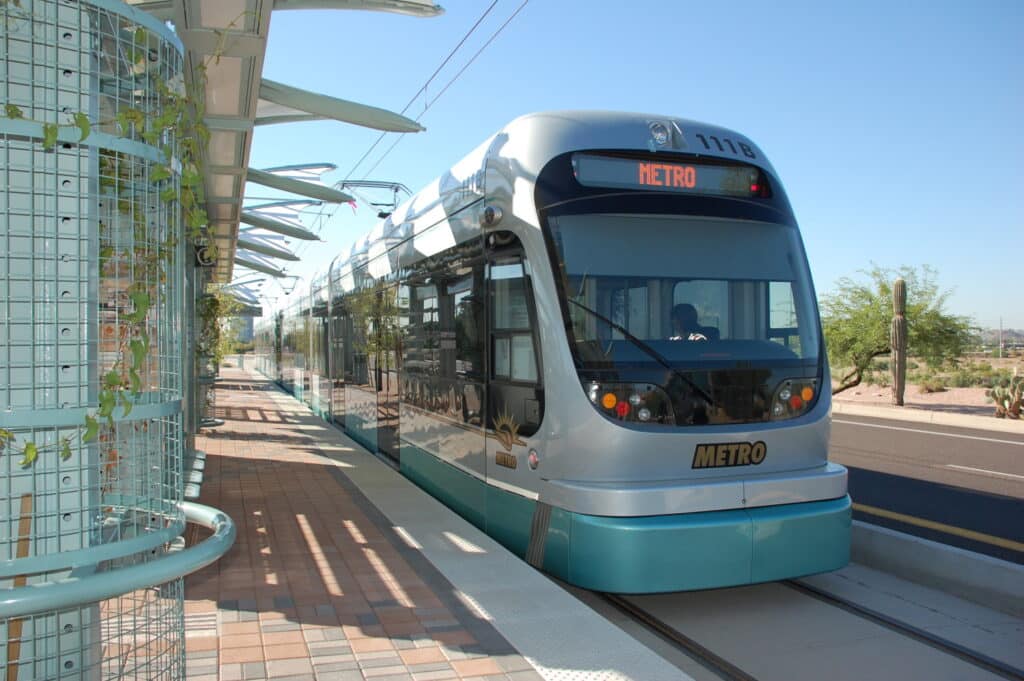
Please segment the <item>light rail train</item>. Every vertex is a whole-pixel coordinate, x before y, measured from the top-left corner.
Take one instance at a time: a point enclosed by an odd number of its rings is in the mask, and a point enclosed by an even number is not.
[[[537,568],[584,588],[617,593],[648,593],[750,584],[833,570],[849,561],[851,509],[845,468],[829,461],[830,381],[813,286],[796,220],[776,172],[754,142],[730,130],[667,116],[569,111],[527,115],[508,124],[339,256],[293,307],[257,326],[256,351],[261,370],[356,440]]]

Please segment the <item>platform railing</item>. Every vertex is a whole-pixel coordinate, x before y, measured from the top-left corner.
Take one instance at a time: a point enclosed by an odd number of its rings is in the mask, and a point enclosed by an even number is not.
[[[63,580],[0,590],[0,619],[21,618],[49,611],[57,611],[105,600],[130,592],[151,587],[197,571],[219,559],[234,543],[237,531],[232,519],[218,509],[192,502],[182,502],[180,506],[188,523],[194,523],[213,531],[210,536],[194,546],[170,553],[158,560],[94,573],[80,577],[69,577]],[[7,561],[0,569],[9,572],[24,574],[39,568],[38,562],[28,565],[19,565],[19,561]],[[123,549],[135,548],[144,550],[153,546],[151,539],[146,546],[119,547]]]

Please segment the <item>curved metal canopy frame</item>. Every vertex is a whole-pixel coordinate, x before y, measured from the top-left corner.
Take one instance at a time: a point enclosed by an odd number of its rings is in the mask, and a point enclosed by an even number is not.
[[[413,120],[384,109],[261,79],[271,16],[274,10],[357,10],[387,12],[419,17],[435,17],[444,10],[431,0],[126,0],[130,4],[172,24],[186,49],[187,78],[202,68],[206,70],[206,114],[204,120],[211,134],[204,158],[205,196],[219,256],[213,273],[217,282],[231,281],[246,182],[266,180],[266,176],[248,168],[254,126],[295,121],[330,119],[385,131],[417,132],[423,129]],[[279,186],[282,180],[271,180],[280,191],[322,197],[326,201],[348,201],[352,198],[324,187],[312,190],[302,185]]]

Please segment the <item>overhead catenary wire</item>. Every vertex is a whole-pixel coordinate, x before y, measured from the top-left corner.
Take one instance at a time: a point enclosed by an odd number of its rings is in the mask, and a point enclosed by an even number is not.
[[[418,123],[428,111],[494,41],[527,5],[530,0],[524,0],[459,70],[424,107],[415,119]],[[403,115],[427,89],[433,81],[479,27],[500,0],[494,0],[458,42],[431,75],[417,91],[401,111]],[[341,182],[348,180],[385,137],[387,133],[381,133],[366,152],[359,159]],[[394,142],[363,176],[367,176],[375,170],[397,145],[404,135],[399,135]],[[335,206],[326,216],[321,224],[325,224],[333,218],[340,206]],[[294,252],[301,257],[311,244],[305,242]]]
[[[424,93],[434,79],[449,62],[476,30],[497,4],[499,0],[493,0],[473,25],[452,49],[442,62],[403,108],[400,113],[404,115],[420,95]],[[345,182],[350,179],[352,175],[385,137],[386,132],[380,134],[367,151],[360,158],[344,178]]]
[[[415,120],[419,122],[422,117],[459,78],[480,55],[516,17],[528,4],[529,0],[524,0],[519,6],[466,63],[441,90],[436,96],[427,103]],[[405,136],[400,134],[391,145],[365,174],[370,175],[391,152]]]

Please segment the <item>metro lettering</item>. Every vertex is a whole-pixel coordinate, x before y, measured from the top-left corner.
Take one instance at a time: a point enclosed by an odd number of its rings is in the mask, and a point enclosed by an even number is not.
[[[694,456],[692,468],[699,468],[714,467],[714,459],[715,445],[697,445]]]
[[[691,166],[682,166],[669,164],[638,162],[638,183],[647,186],[664,186],[680,188],[694,188],[697,182],[696,169]]]
[[[766,457],[767,447],[763,441],[757,441],[752,443],[742,442],[711,444],[700,444],[695,447],[694,455],[691,467],[695,469],[756,465],[762,463]]]

